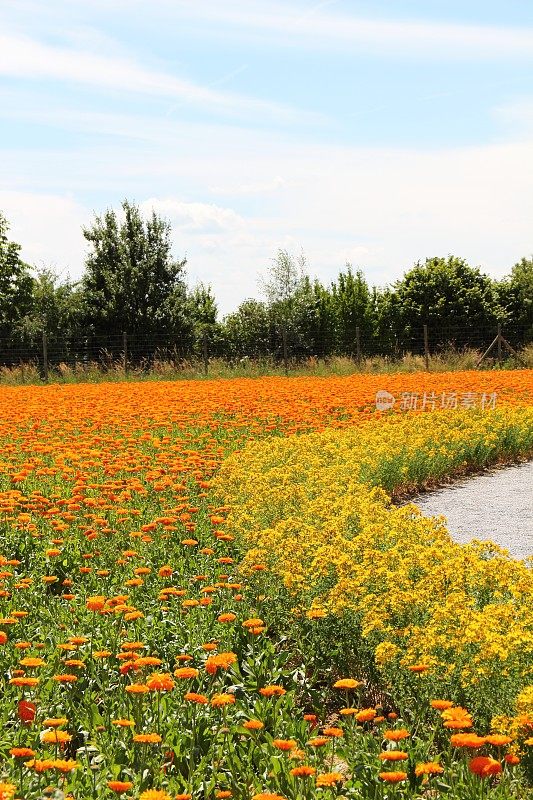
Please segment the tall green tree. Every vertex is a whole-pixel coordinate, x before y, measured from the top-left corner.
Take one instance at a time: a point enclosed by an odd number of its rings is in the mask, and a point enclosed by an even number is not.
[[[157,215],[155,211],[145,221],[137,205],[126,200],[122,203],[123,219],[113,210],[108,210],[102,217],[96,216],[92,225],[82,231],[89,245],[82,282],[87,325],[93,333],[118,336],[124,331],[134,334],[188,336],[191,330],[184,275],[185,259],[177,260],[172,256],[171,229],[170,223]]]
[[[533,337],[533,256],[527,258],[523,258],[513,266],[510,276],[497,284],[498,297],[504,313],[504,323],[510,328],[515,330],[516,340],[531,341]]]
[[[420,337],[423,324],[427,324],[432,336],[438,335],[438,340],[433,339],[435,344],[454,343],[459,346],[471,343],[473,337],[494,328],[498,317],[498,305],[493,282],[477,268],[473,268],[463,259],[453,256],[446,258],[429,258],[423,264],[419,262],[394,285],[394,292],[400,308],[400,316],[406,340]]]
[[[20,321],[30,312],[32,304],[33,279],[29,267],[20,257],[21,246],[8,238],[9,225],[6,218],[0,212],[0,339],[7,340],[13,344],[20,344],[23,334]]]
[[[42,268],[35,271],[32,289],[31,307],[21,322],[21,327],[26,337],[35,340],[41,337],[42,330],[46,331],[49,341],[59,341],[82,335],[82,316],[83,312],[81,291],[79,285],[67,280],[61,281],[58,275],[52,270],[48,268]]]
[[[239,305],[236,311],[225,316],[221,326],[221,335],[225,353],[233,358],[260,358],[268,356],[272,351],[272,325],[268,309],[265,303],[249,298]]]
[[[356,352],[356,333],[358,327],[361,341],[369,344],[374,334],[374,320],[372,296],[370,289],[362,271],[353,272],[350,264],[346,264],[346,270],[340,272],[335,282],[332,283],[332,297],[335,320],[337,350],[342,353],[352,355]]]

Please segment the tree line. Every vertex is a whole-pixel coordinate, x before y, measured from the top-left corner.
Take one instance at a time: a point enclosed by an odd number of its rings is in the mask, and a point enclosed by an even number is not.
[[[433,337],[432,344],[460,348],[471,345],[480,330],[494,329],[498,323],[514,332],[515,342],[521,345],[533,339],[533,257],[521,259],[503,280],[494,280],[458,256],[432,257],[409,268],[401,279],[386,288],[370,287],[362,271],[347,264],[328,285],[310,277],[305,257],[278,250],[261,285],[262,299],[247,299],[233,312],[219,320],[216,300],[209,285],[186,286],[186,260],[172,257],[171,224],[154,212],[145,219],[136,204],[125,200],[120,213],[109,209],[82,230],[88,247],[83,276],[79,281],[62,280],[49,268],[34,269],[21,259],[21,245],[10,240],[8,222],[0,212],[0,349],[23,347],[38,341],[45,329],[49,342],[75,342],[82,339],[117,340],[125,332],[157,347],[157,342],[174,343],[182,353],[194,352],[207,337],[212,351],[229,358],[256,358],[288,351],[294,355],[355,354],[358,341],[364,342],[366,350],[386,355],[409,349],[409,344],[421,337],[422,325],[427,325]]]

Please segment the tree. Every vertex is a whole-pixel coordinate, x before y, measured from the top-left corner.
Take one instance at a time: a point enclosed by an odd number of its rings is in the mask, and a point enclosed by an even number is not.
[[[370,340],[374,332],[374,325],[372,301],[372,295],[361,269],[354,274],[350,264],[346,264],[346,272],[341,271],[336,281],[332,283],[332,296],[335,319],[337,348],[341,353],[353,355],[356,350],[356,329],[359,328],[361,339],[366,342]]]
[[[33,282],[29,267],[20,257],[21,246],[8,238],[9,225],[5,217],[0,212],[0,338],[8,340],[12,343],[20,343],[22,334],[21,327],[21,321],[31,309]]]
[[[147,220],[143,220],[139,208],[125,199],[122,205],[124,219],[120,221],[114,210],[109,210],[101,217],[96,216],[95,221],[83,233],[90,246],[83,282],[85,314],[89,329],[96,334],[118,336],[124,331],[135,334],[152,335],[160,334],[178,336],[190,335],[191,322],[189,318],[185,284],[183,279],[186,260],[176,260],[171,256],[170,224],[153,212]]]
[[[298,320],[301,319],[302,302],[308,295],[306,280],[306,260],[303,252],[296,260],[287,250],[279,249],[277,255],[272,261],[267,278],[259,282],[266,297],[268,310],[276,328],[281,336],[283,354],[285,359],[289,350],[296,346],[298,338]]]
[[[224,344],[224,348],[228,355],[234,358],[238,357],[261,358],[269,355],[272,349],[271,338],[271,322],[268,309],[265,303],[253,299],[249,299],[241,303],[237,310],[224,318],[221,328],[221,334]]]
[[[497,290],[500,302],[504,312],[506,324],[516,331],[515,341],[530,341],[533,337],[533,255],[529,258],[523,258],[513,266],[510,276],[497,284]]]
[[[32,290],[31,307],[21,322],[21,327],[28,338],[34,340],[40,337],[43,330],[47,331],[48,341],[61,341],[81,334],[82,296],[78,285],[73,283],[68,280],[61,282],[58,275],[52,270],[48,268],[37,269],[33,282]]]
[[[428,258],[423,265],[419,261],[393,288],[400,307],[400,316],[406,341],[414,337],[420,339],[423,324],[427,324],[432,334],[438,332],[439,341],[434,343],[453,343],[459,346],[471,344],[473,334],[482,332],[489,327],[494,328],[498,315],[498,306],[493,283],[490,278],[460,258],[450,256],[446,258]]]

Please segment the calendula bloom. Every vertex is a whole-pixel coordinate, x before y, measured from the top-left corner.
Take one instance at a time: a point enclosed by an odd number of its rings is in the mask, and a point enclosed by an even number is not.
[[[307,742],[308,745],[315,748],[321,747],[327,745],[330,740],[326,737],[315,737]]]
[[[90,597],[86,600],[86,606],[88,610],[93,611],[101,611],[104,607],[106,603],[106,597],[101,595]]]
[[[15,758],[29,758],[35,756],[35,751],[28,747],[15,747],[10,749],[10,755]]]
[[[259,689],[260,694],[265,697],[282,696],[286,694],[286,690],[283,687],[275,685],[269,685]]]
[[[511,753],[504,755],[504,761],[510,765],[514,766],[520,763],[520,758],[515,754]]]
[[[252,719],[244,722],[243,727],[248,730],[255,731],[260,730],[264,728],[264,724],[258,720]]]
[[[33,759],[23,764],[29,769],[33,769],[36,773],[42,773],[48,770],[53,769],[54,763],[54,759],[45,759],[41,760],[37,759]]]
[[[345,690],[352,690],[357,688],[363,684],[363,682],[350,678],[343,678],[345,679],[340,679],[335,682],[332,687]]]
[[[10,684],[15,686],[22,687],[34,687],[38,685],[40,679],[35,677],[14,677],[9,680]]]
[[[145,684],[131,684],[127,686],[126,685],[125,690],[130,694],[144,694],[150,691],[148,686]]]
[[[408,759],[408,753],[402,751],[396,750],[390,750],[379,753],[378,758],[382,761],[400,761]]]
[[[134,727],[135,725],[134,721],[129,719],[118,719],[112,721],[112,724],[118,727]]]
[[[379,778],[384,781],[390,783],[397,783],[403,781],[407,779],[407,773],[400,771],[393,771],[389,772],[379,772]]]
[[[415,673],[421,673],[426,672],[429,668],[429,666],[425,664],[417,664],[406,667],[412,672]]]
[[[228,799],[233,797],[233,793],[229,790],[218,790],[215,794],[215,796],[216,800],[228,800]]]
[[[227,612],[228,613],[224,613],[220,614],[217,618],[217,621],[221,623],[230,623],[236,620],[237,616],[237,615],[233,613]]]
[[[64,717],[59,717],[57,718],[47,718],[43,721],[42,725],[46,728],[50,727],[55,728],[60,727],[67,724],[68,719]]]
[[[508,744],[512,742],[512,737],[500,734],[492,734],[485,737],[487,743],[497,747],[501,747]]]
[[[14,784],[6,782],[0,782],[0,800],[8,800],[13,797],[16,791],[16,787]]]
[[[290,774],[296,777],[307,777],[312,776],[316,774],[316,768],[308,765],[300,765],[302,766],[295,767],[290,770]]]
[[[396,742],[408,738],[411,734],[405,729],[395,729],[393,730],[388,730],[383,732],[383,738],[387,740]]]
[[[274,739],[271,744],[276,748],[283,751],[288,751],[293,749],[297,747],[297,742],[291,739],[287,740],[281,739]]]
[[[174,688],[175,684],[169,673],[154,673],[145,681],[150,691],[170,691]]]
[[[448,709],[453,707],[453,702],[445,700],[436,699],[429,702],[432,708],[441,711]]]
[[[167,792],[163,790],[158,790],[150,789],[142,792],[139,797],[139,800],[172,800],[171,796]],[[190,795],[187,796],[190,797]]]
[[[79,767],[80,765],[77,761],[73,760],[69,760],[55,759],[53,763],[53,768],[64,774],[68,773]]]
[[[17,712],[19,719],[23,722],[27,724],[31,724],[34,720],[36,715],[37,707],[35,703],[25,700],[20,700],[18,704]]]
[[[53,676],[53,680],[57,682],[65,684],[77,682],[78,678],[75,674],[61,674]]]
[[[264,625],[264,621],[259,618],[253,618],[243,621],[242,626],[246,628],[253,628]]]
[[[157,744],[161,742],[162,738],[159,734],[155,733],[142,733],[138,734],[133,734],[133,741],[136,743]]]
[[[42,742],[48,744],[63,744],[71,741],[72,737],[71,735],[63,731],[56,729],[45,731],[40,736]]]
[[[233,694],[225,693],[219,693],[221,694],[216,694],[212,697],[210,702],[212,707],[221,707],[226,705],[235,704],[235,698]]]
[[[360,723],[369,722],[373,720],[377,715],[377,711],[372,708],[368,708],[357,712],[355,715],[355,719]]]
[[[462,733],[452,735],[450,740],[452,745],[456,747],[462,747],[474,749],[478,748],[486,744],[486,738],[479,736],[474,733],[468,733],[460,734]]]
[[[285,797],[276,793],[263,792],[263,793],[256,794],[252,796],[252,800],[286,800]]]
[[[199,675],[199,670],[191,667],[183,667],[177,668],[174,672],[174,676],[180,680],[191,679],[195,678]]]
[[[501,765],[497,760],[487,756],[479,756],[469,761],[469,770],[473,773],[483,778],[499,774],[503,771]]]
[[[205,704],[209,703],[209,699],[205,695],[193,692],[189,692],[184,695],[184,700],[195,703],[200,704]]]
[[[316,787],[326,787],[333,786],[338,783],[342,782],[344,779],[342,774],[338,772],[332,772],[328,773],[324,773],[317,775],[316,780]]]
[[[46,663],[44,659],[36,657],[25,657],[19,661],[21,666],[26,667],[34,668],[43,666]]]
[[[192,795],[188,793],[181,793],[175,796],[175,800],[192,800]]]
[[[208,657],[205,664],[206,671],[210,674],[216,674],[218,669],[228,669],[233,664],[237,662],[237,655],[231,652],[227,652],[225,653],[221,653]]]
[[[442,774],[444,771],[443,767],[437,762],[426,762],[424,763],[420,763],[415,766],[415,776],[420,777],[426,775],[435,775]]]
[[[334,738],[340,738],[344,736],[344,733],[342,729],[337,727],[332,726],[328,726],[323,729],[323,735]]]
[[[111,780],[107,782],[107,787],[112,791],[118,794],[121,794],[128,791],[132,789],[134,784],[130,781]]]
[[[351,716],[357,714],[359,710],[357,708],[347,707],[339,710],[339,713],[343,716]],[[375,717],[373,721],[377,721],[377,717]]]

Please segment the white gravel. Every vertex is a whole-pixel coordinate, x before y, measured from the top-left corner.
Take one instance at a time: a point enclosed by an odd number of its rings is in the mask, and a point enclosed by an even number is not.
[[[413,498],[413,502],[428,516],[446,516],[448,531],[456,542],[465,543],[475,539],[489,539],[508,550],[515,558],[522,559],[533,555],[533,461],[493,470],[480,476],[465,479],[449,487]]]

